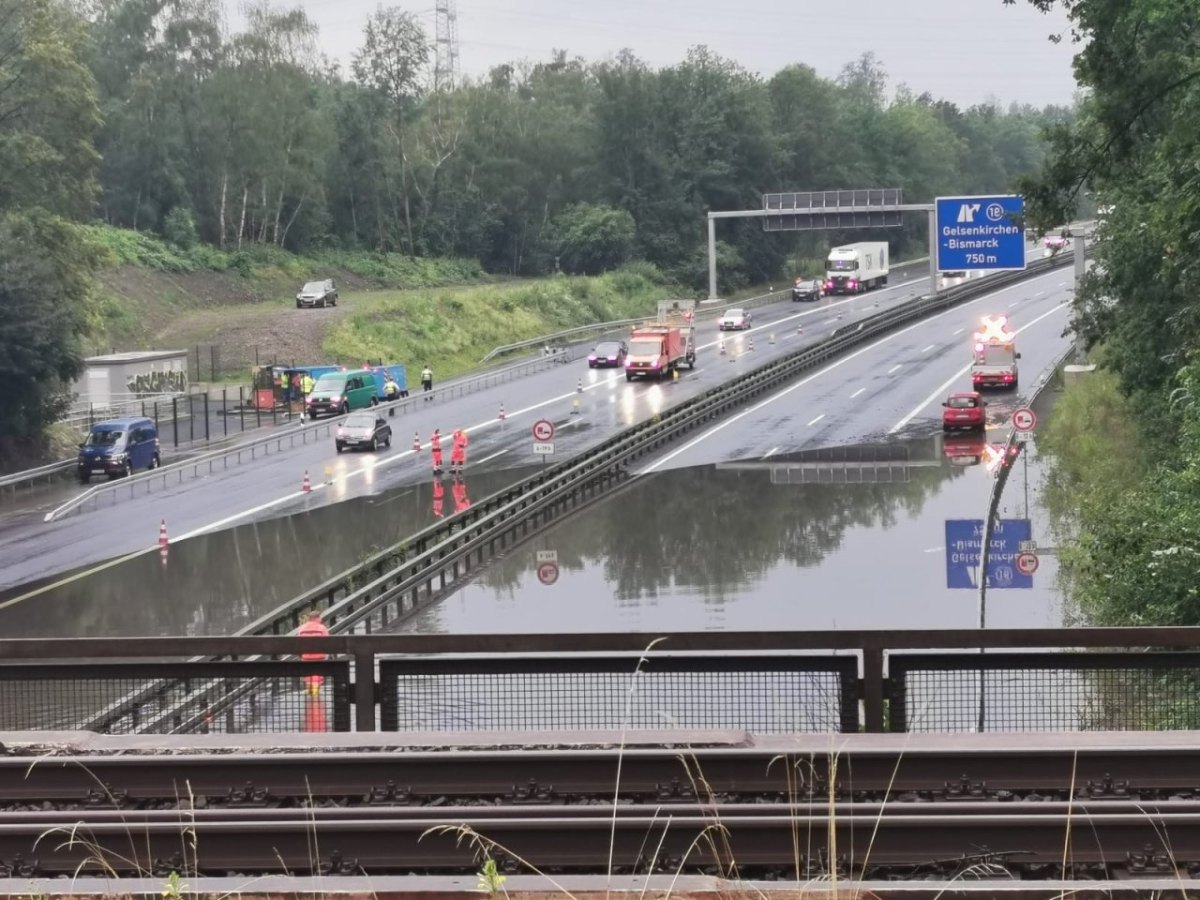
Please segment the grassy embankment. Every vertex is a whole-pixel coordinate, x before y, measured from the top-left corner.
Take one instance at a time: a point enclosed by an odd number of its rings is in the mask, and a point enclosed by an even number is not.
[[[210,345],[218,347],[219,375],[245,379],[254,360],[300,360],[313,363],[383,358],[418,366],[428,359],[441,378],[473,367],[492,347],[591,322],[635,316],[652,311],[658,298],[683,295],[652,266],[638,263],[596,278],[507,279],[487,276],[474,260],[413,258],[362,252],[330,251],[304,258],[271,247],[226,253],[204,245],[181,251],[149,235],[95,225],[89,231],[105,252],[106,265],[100,274],[95,336],[87,351],[200,348],[204,380],[209,377]],[[338,279],[341,296],[337,309],[295,310],[293,296],[300,283],[319,276]]]

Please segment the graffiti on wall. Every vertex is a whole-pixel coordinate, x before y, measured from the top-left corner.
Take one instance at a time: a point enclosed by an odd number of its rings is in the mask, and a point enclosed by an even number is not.
[[[127,388],[129,393],[139,397],[170,393],[184,393],[187,389],[187,372],[182,370],[156,371],[127,376]]]

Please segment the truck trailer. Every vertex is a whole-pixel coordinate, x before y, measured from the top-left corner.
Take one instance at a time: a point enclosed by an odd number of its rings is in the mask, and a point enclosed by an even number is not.
[[[887,283],[889,270],[888,257],[888,246],[886,242],[861,242],[832,248],[827,258],[826,267],[825,294],[856,294]]]
[[[632,328],[625,364],[627,382],[639,377],[660,379],[669,376],[684,363],[692,370],[696,357],[694,324],[695,300],[668,300],[659,303],[657,319]]]

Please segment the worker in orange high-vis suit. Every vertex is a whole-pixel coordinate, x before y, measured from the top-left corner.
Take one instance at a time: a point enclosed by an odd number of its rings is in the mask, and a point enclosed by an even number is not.
[[[452,495],[454,503],[454,509],[456,514],[464,511],[470,507],[471,502],[468,496],[466,483],[462,479],[456,478],[453,483],[452,488]]]
[[[442,472],[443,460],[443,453],[441,445],[441,439],[440,430],[435,428],[431,436],[430,440],[432,460],[434,474],[437,475]]]
[[[453,441],[451,457],[451,472],[461,472],[465,464],[466,453],[469,441],[468,437],[464,430],[460,428],[453,433]]]
[[[444,513],[444,486],[440,474],[435,474],[433,482],[432,505],[433,516],[440,519]]]
[[[329,629],[321,620],[321,614],[317,611],[312,611],[305,622],[299,628],[297,634],[302,637],[322,637],[330,635]],[[304,676],[304,683],[309,694],[315,696],[319,691],[324,679],[322,675]],[[301,661],[322,661],[326,659],[326,653],[301,653]]]

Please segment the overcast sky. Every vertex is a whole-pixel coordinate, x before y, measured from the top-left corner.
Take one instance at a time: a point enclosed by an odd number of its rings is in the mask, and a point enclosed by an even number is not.
[[[1067,34],[1061,44],[1050,43],[1048,35],[1067,31],[1064,14],[1041,15],[1024,0],[1007,7],[999,0],[573,0],[456,0],[461,72],[480,76],[496,64],[518,59],[546,60],[554,47],[591,59],[603,59],[626,46],[656,68],[681,61],[691,45],[702,44],[766,76],[795,61],[812,65],[822,76],[835,77],[843,65],[866,51],[874,51],[887,70],[891,88],[902,83],[967,106],[991,98],[1042,105],[1071,103],[1075,87],[1070,65],[1074,49]],[[322,47],[329,56],[346,63],[359,44],[365,19],[379,4],[379,0],[275,0],[280,7],[300,3],[320,27]],[[419,14],[433,38],[435,0],[383,0]]]

